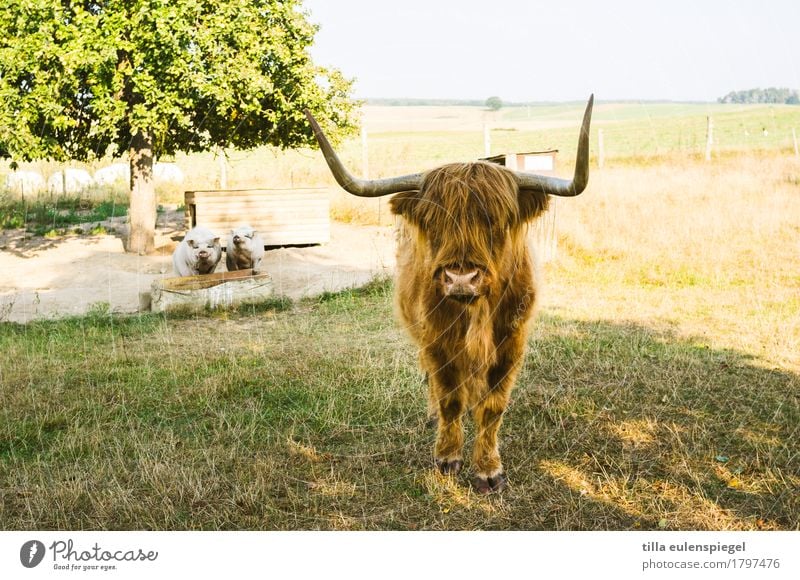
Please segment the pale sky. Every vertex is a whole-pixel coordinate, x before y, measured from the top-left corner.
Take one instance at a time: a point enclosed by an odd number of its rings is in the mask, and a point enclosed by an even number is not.
[[[584,100],[592,91],[602,100],[626,99],[711,101],[733,90],[772,86],[800,89],[800,0],[723,1],[689,0],[648,1],[622,0],[384,0],[304,0],[312,22],[321,25],[312,54],[317,63],[338,68],[348,77],[356,77],[355,97],[404,97],[481,99],[496,94],[506,101]]]

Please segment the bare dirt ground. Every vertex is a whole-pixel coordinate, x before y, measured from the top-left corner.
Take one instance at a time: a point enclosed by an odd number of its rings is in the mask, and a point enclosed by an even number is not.
[[[122,234],[98,236],[65,236],[57,238],[32,237],[23,230],[7,230],[0,234],[0,321],[24,322],[42,318],[54,318],[85,313],[99,303],[107,303],[114,312],[132,313],[139,309],[139,293],[150,291],[153,280],[173,277],[171,254],[185,232],[182,213],[173,212],[159,219],[155,253],[145,256],[126,254],[123,248]],[[272,276],[276,295],[297,299],[364,284],[375,276],[391,273],[395,266],[393,227],[355,226],[331,222],[331,242],[320,246],[283,248],[268,251],[263,263],[264,270]],[[216,271],[225,271],[224,255]],[[115,224],[120,232],[124,226]]]

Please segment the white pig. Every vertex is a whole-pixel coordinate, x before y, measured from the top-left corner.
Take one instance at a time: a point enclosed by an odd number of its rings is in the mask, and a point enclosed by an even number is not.
[[[207,228],[198,226],[188,232],[173,254],[174,271],[179,276],[186,276],[213,273],[221,257],[220,238]]]
[[[228,236],[226,252],[226,263],[228,271],[240,270],[252,268],[254,273],[258,273],[262,259],[265,253],[263,240],[253,228],[248,225],[243,225],[231,230]]]

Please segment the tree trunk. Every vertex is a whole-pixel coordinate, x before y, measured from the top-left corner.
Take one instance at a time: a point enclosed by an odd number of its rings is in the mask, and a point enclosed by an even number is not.
[[[130,208],[129,212],[130,230],[126,252],[142,255],[154,251],[156,211],[156,201],[153,174],[152,134],[148,132],[140,132],[133,136],[129,152],[130,168]]]

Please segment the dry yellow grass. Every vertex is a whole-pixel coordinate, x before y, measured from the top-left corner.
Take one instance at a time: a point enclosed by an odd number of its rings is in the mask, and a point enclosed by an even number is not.
[[[770,364],[800,370],[800,161],[786,156],[739,156],[716,162],[666,163],[644,167],[619,167],[593,173],[588,191],[578,199],[560,201],[556,210],[561,259],[553,267],[552,281],[567,280],[570,287],[550,287],[551,305],[590,317],[604,311],[604,317],[677,326],[682,334],[705,337],[713,346],[748,351]]]

